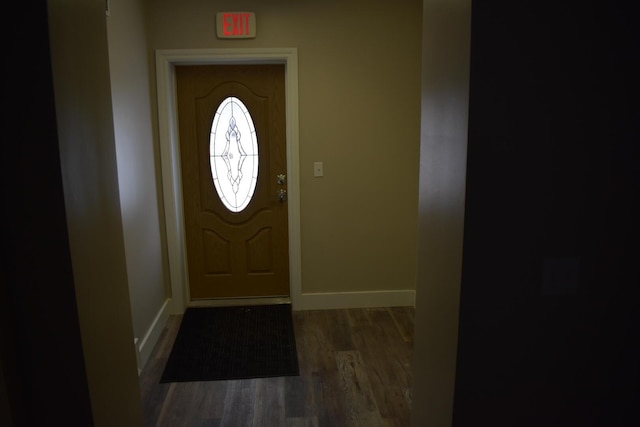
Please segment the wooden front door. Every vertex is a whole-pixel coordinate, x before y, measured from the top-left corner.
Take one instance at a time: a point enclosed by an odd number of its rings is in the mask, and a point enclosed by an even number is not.
[[[176,67],[178,112],[187,259],[190,295],[192,300],[223,298],[289,296],[288,231],[286,192],[286,125],[284,64],[264,64],[259,65],[195,65]]]

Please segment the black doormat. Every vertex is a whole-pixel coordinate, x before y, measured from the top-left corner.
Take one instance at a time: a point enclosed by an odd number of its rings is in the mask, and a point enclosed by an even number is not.
[[[284,376],[298,376],[299,370],[290,304],[273,305],[205,308],[188,308],[185,313],[173,347],[160,381],[161,383],[172,382],[226,380]]]

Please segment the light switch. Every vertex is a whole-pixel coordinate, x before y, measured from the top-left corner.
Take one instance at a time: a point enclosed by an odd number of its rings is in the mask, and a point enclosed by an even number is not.
[[[322,177],[323,175],[323,162],[314,162],[314,177]]]

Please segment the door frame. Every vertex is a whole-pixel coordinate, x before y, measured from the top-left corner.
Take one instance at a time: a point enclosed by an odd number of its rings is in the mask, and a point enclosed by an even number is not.
[[[171,307],[172,314],[182,314],[190,303],[188,271],[186,252],[177,112],[175,65],[255,64],[276,63],[285,65],[287,183],[289,244],[289,285],[291,302],[294,308],[301,295],[300,193],[299,160],[298,93],[298,61],[296,48],[256,48],[254,49],[182,49],[156,50],[156,75],[158,118],[162,187],[164,205],[166,240],[168,255]],[[198,305],[221,305],[213,299],[212,303],[198,302]],[[238,300],[247,303],[246,299]]]

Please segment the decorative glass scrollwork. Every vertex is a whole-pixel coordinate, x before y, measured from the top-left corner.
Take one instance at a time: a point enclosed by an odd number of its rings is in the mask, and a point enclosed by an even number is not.
[[[215,188],[219,198],[226,208],[233,212],[240,212],[248,206],[254,194],[258,176],[259,160],[257,135],[252,118],[245,104],[235,96],[224,99],[214,114],[211,129],[209,144],[211,173]]]

